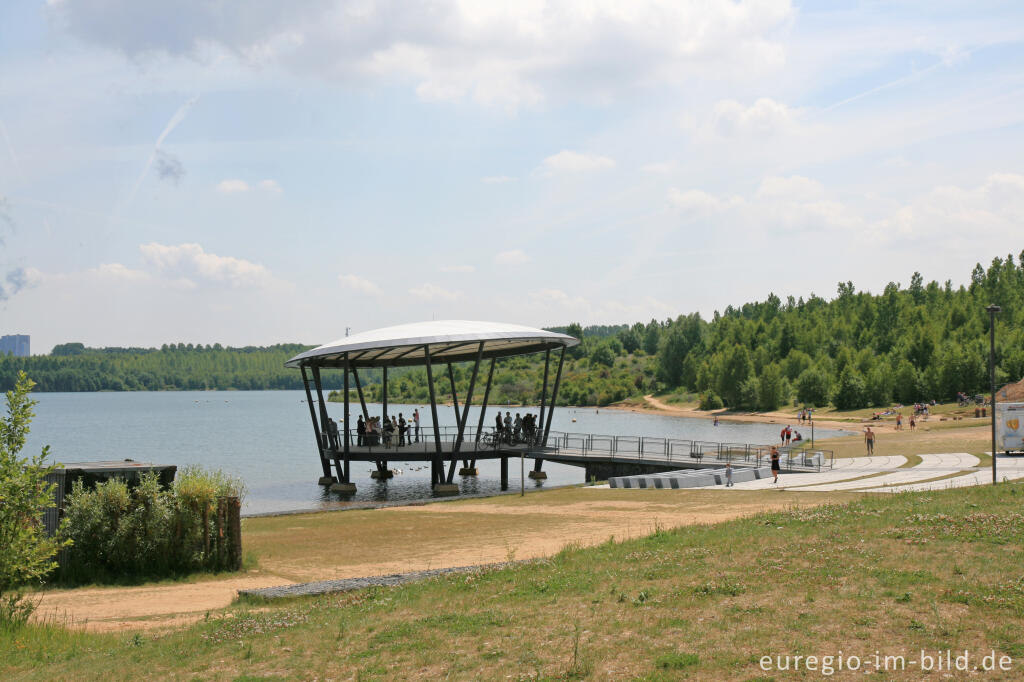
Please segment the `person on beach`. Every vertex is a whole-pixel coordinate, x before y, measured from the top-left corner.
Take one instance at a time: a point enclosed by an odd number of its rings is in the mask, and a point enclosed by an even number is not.
[[[731,463],[727,462],[725,469],[726,487],[731,487],[734,485],[733,480],[733,471],[731,465]]]
[[[781,429],[780,434],[780,441],[782,445],[785,445],[786,432],[786,428],[785,426]]]
[[[419,415],[418,408],[415,408],[412,416],[414,427],[415,442],[419,443],[420,437],[420,419]]]
[[[896,419],[896,423],[895,430],[899,431],[902,430],[902,414],[898,412]]]
[[[916,427],[916,419],[914,415],[911,415],[909,421],[910,429],[913,433]]]
[[[771,447],[771,469],[773,476],[773,484],[777,484],[780,471],[780,455],[777,447]]]
[[[874,447],[875,435],[870,426],[865,428],[864,439],[866,446],[867,453],[869,456],[873,455]]]
[[[713,425],[717,427],[719,424],[719,417],[716,415],[714,416]]]

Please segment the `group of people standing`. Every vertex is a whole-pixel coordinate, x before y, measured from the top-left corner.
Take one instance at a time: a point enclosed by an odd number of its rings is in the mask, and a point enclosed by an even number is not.
[[[398,416],[370,417],[365,420],[361,414],[358,418],[356,428],[357,446],[372,446],[382,444],[389,449],[397,433],[399,447],[419,441],[420,433],[420,419],[418,409],[414,409],[413,415],[407,421],[401,412]]]
[[[790,425],[786,425],[780,432],[780,439],[783,445],[789,445],[792,443],[798,442],[802,440],[802,436],[799,431],[794,430]]]
[[[496,416],[495,423],[495,431],[501,440],[509,443],[524,442],[522,441],[532,442],[536,436],[537,428],[537,417],[531,413],[527,413],[524,417],[518,412],[513,420],[510,412],[506,411],[504,418],[499,410]]]

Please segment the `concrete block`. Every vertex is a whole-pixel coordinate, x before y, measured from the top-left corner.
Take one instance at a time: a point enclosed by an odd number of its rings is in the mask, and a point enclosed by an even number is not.
[[[433,488],[434,494],[445,495],[457,495],[460,491],[459,485],[453,484],[434,484]]]
[[[472,467],[468,468],[464,467],[459,469],[459,476],[478,476],[479,472],[478,468]]]
[[[394,475],[392,471],[388,470],[381,471],[375,470],[371,472],[371,479],[382,480],[391,479]]]
[[[318,485],[325,486],[329,486],[337,480],[332,476],[326,476],[318,478]]]
[[[350,493],[354,493],[357,489],[355,483],[346,483],[336,482],[331,485],[329,489],[331,492]]]
[[[547,473],[543,471],[533,471],[531,470],[528,475],[529,478],[537,480],[542,480],[547,479]]]

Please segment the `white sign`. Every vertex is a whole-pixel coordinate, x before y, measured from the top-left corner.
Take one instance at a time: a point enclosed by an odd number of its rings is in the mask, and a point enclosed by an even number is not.
[[[1017,451],[1024,450],[1024,403],[996,403],[996,443],[997,451]]]

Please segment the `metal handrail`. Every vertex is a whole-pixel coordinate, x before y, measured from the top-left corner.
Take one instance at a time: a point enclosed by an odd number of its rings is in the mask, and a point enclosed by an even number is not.
[[[536,434],[537,440],[532,443],[523,435],[513,442],[502,440],[495,443],[494,448],[525,448],[543,447],[546,455],[563,452],[572,458],[609,457],[655,463],[710,459],[717,463],[741,463],[760,466],[769,464],[771,445],[732,443],[640,436],[619,436],[556,431],[551,430],[545,443],[541,444],[542,432]],[[383,435],[361,445],[355,429],[348,429],[351,447],[361,454],[387,453],[389,459],[399,452],[420,452],[427,454],[436,451],[434,427],[421,424],[418,442],[412,428],[407,429],[404,445],[399,445],[400,438],[397,432],[391,435],[390,444],[385,443]],[[798,451],[790,447],[779,447],[783,468],[815,469],[832,468],[834,461],[834,451],[823,449]],[[480,445],[480,441],[494,439],[496,428],[486,427],[478,433],[476,426],[466,425],[463,433],[462,446],[467,454]],[[344,449],[343,430],[336,435],[323,432],[323,442],[331,445],[324,450],[329,455]],[[438,439],[442,444],[453,443],[458,439],[458,426],[438,426]]]

